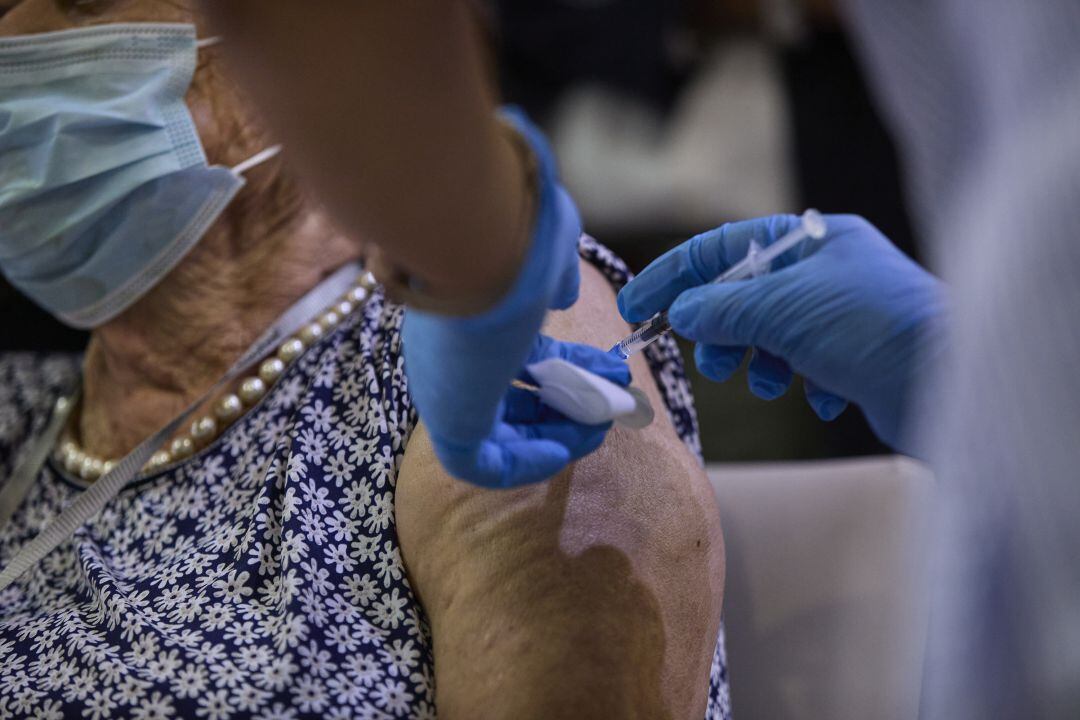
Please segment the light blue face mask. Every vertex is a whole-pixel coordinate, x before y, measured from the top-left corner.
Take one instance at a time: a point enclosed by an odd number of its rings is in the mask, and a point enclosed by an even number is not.
[[[184,98],[194,74],[198,45],[194,26],[170,24],[121,24],[0,39],[0,269],[13,285],[64,322],[79,328],[97,327],[117,315],[163,278],[203,235],[243,185],[242,172],[276,153],[273,147],[235,168],[209,166]]]

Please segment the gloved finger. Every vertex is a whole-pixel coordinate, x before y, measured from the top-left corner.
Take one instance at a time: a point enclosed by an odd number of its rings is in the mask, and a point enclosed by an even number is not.
[[[557,474],[567,467],[572,460],[571,452],[560,443],[548,440],[522,440],[498,445],[485,442],[482,447],[478,468],[485,478],[497,478],[497,482],[490,486],[506,488],[543,481]]]
[[[569,448],[571,452],[572,457],[575,461],[584,457],[597,450],[604,442],[613,424],[608,424],[605,426],[591,426],[595,429],[592,432],[583,434],[575,447]]]
[[[601,441],[605,431],[611,427],[611,423],[594,426],[577,423],[556,410],[544,404],[536,393],[512,387],[503,402],[500,414],[501,420],[495,427],[493,439],[498,442],[521,439],[551,439],[563,443],[573,452],[576,447],[591,441],[591,436],[599,431]]]
[[[519,425],[513,428],[523,439],[536,440],[548,440],[559,443],[566,447],[573,459],[578,459],[598,448],[613,425],[611,422],[598,425],[583,425],[561,416],[557,419],[545,422]]]
[[[790,386],[793,378],[792,370],[786,361],[758,348],[754,348],[747,370],[748,382],[751,392],[760,398],[766,400],[773,400],[783,395]]]
[[[825,421],[832,421],[841,415],[848,406],[848,402],[839,396],[824,390],[808,379],[804,379],[804,391],[808,402],[818,417]]]
[[[476,447],[458,448],[443,443],[433,442],[433,446],[441,464],[454,477],[488,488],[505,488],[542,481],[562,471],[571,461],[571,455],[568,449],[560,443],[547,440],[520,440],[512,433],[501,441],[486,440]]]
[[[607,423],[599,425],[583,425],[560,415],[558,417],[542,422],[517,424],[508,427],[521,439],[534,440],[550,440],[561,444],[572,452],[580,446],[589,445],[597,434],[602,438],[613,423]]]
[[[552,419],[545,411],[553,412],[541,402],[539,396],[534,392],[517,388],[511,387],[504,399],[500,415],[503,421],[512,425],[540,422]]]
[[[542,334],[537,336],[533,350],[528,360],[531,363],[554,357],[560,358],[624,387],[630,384],[631,378],[629,366],[626,361],[610,353],[588,345],[560,341]],[[526,372],[521,379],[532,382]]]
[[[695,362],[700,372],[706,377],[715,382],[724,382],[729,379],[739,367],[747,351],[747,347],[735,346],[720,346],[698,343],[695,348]]]
[[[630,323],[642,322],[658,312],[666,309],[686,290],[711,282],[725,270],[745,257],[752,240],[763,246],[770,244],[776,239],[798,225],[798,217],[791,215],[776,215],[768,217],[727,224],[692,238],[656,259],[620,291],[617,302],[621,315]]]
[[[756,346],[780,355],[781,338],[791,314],[778,311],[791,305],[787,300],[793,292],[798,293],[784,273],[776,273],[744,281],[709,285],[688,290],[677,298],[668,312],[669,323],[676,332],[686,338],[697,342],[723,346]]]

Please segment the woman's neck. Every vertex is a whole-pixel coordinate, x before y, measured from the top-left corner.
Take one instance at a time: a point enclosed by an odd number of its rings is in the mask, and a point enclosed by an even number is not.
[[[85,357],[82,408],[78,422],[80,441],[86,451],[103,458],[120,458],[207,391],[249,346],[289,306],[331,272],[359,255],[358,246],[334,233],[321,217],[312,213],[306,221],[260,235],[258,240],[236,240],[237,233],[224,223],[217,225],[159,285],[118,317],[93,332]]]

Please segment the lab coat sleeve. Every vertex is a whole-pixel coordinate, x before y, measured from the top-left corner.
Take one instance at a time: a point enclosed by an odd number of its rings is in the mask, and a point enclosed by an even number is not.
[[[1080,6],[1073,0],[947,0],[901,3],[885,0],[847,0],[846,13],[881,106],[899,143],[916,218],[937,269],[953,287],[954,311],[949,357],[923,387],[921,431],[939,479],[939,524],[930,583],[933,600],[923,710],[925,718],[1074,717],[1080,700],[1080,505],[1080,166]]]

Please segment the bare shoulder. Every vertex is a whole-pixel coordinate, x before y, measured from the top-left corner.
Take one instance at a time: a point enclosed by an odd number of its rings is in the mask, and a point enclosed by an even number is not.
[[[643,360],[634,359],[634,382],[650,396],[658,411],[655,423],[643,431],[614,430],[602,448],[550,482],[510,491],[483,491],[448,477],[439,466],[421,426],[408,445],[397,488],[397,524],[408,574],[432,622],[439,717],[597,717],[700,718],[704,714],[709,667],[718,631],[723,585],[723,546],[715,500],[704,473],[667,420],[658,391]],[[610,286],[594,268],[583,263],[581,300],[569,311],[552,314],[546,331],[556,337],[603,346],[612,344],[629,329],[618,316]]]

